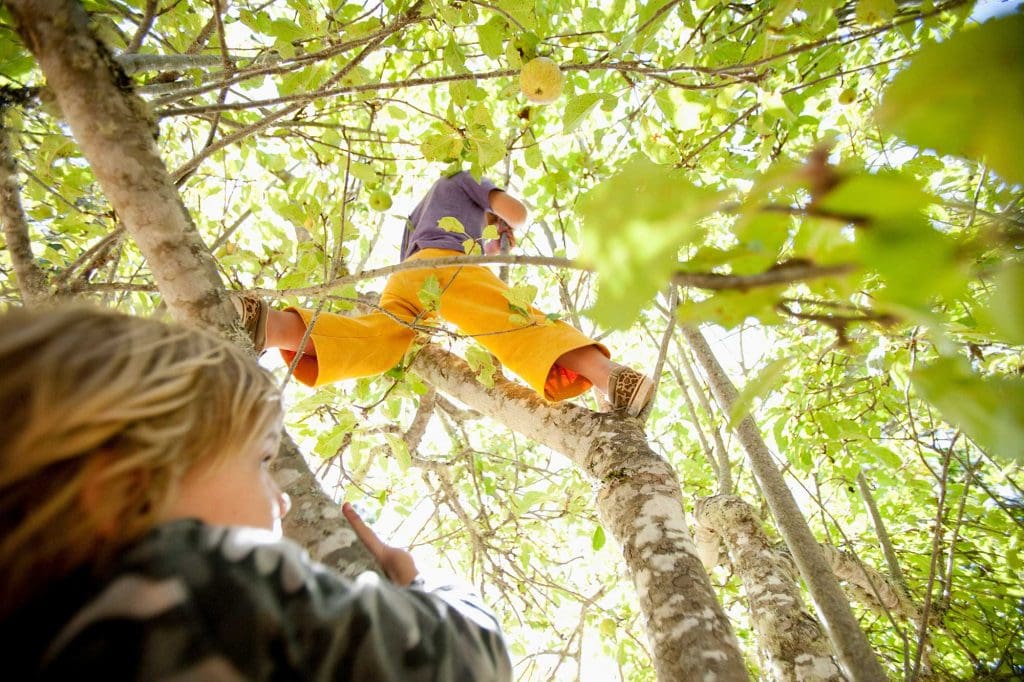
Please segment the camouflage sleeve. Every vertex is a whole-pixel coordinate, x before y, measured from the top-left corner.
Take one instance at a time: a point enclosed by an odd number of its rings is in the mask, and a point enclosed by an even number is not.
[[[273,540],[249,529],[215,529],[196,524],[197,542],[184,547],[164,547],[119,575],[71,619],[49,648],[42,677],[58,680],[98,673],[100,678],[257,680],[273,678],[383,680],[511,680],[511,668],[499,624],[474,593],[447,586],[430,589],[420,583],[403,589],[370,572],[351,581],[311,561],[297,545]]]

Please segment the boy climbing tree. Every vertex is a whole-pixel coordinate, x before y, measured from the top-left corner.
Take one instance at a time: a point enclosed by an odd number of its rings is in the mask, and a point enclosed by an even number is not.
[[[309,386],[383,373],[399,362],[414,339],[419,323],[435,314],[457,326],[464,335],[471,336],[548,401],[572,399],[593,386],[607,395],[612,409],[634,417],[640,414],[652,399],[654,385],[649,377],[611,360],[609,349],[562,321],[550,322],[541,311],[531,306],[526,323],[510,321],[507,285],[486,268],[470,264],[404,270],[391,275],[380,297],[380,311],[354,318],[324,312],[316,317],[310,309],[271,310],[265,301],[245,296],[235,299],[257,349],[276,347],[288,363],[299,357],[294,376]],[[411,213],[402,246],[402,261],[438,259],[464,255],[478,244],[488,253],[498,252],[499,240],[484,239],[484,226],[490,222],[513,243],[513,231],[526,224],[526,206],[485,178],[478,182],[466,171],[438,180]],[[432,277],[441,286],[436,312],[425,305],[418,294]],[[314,325],[305,343],[307,326]]]

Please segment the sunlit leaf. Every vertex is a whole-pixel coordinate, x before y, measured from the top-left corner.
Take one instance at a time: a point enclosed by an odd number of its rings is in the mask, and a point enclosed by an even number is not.
[[[943,358],[915,371],[912,376],[913,384],[924,398],[936,406],[947,420],[963,429],[965,433],[998,456],[1006,460],[1024,461],[1024,451],[1020,448],[1024,440],[1024,381],[1020,378],[988,377],[978,376],[964,359],[957,358]]]
[[[1018,14],[988,21],[980,27],[967,29],[941,43],[924,47],[907,68],[896,77],[885,93],[877,115],[880,124],[913,144],[947,154],[956,154],[984,162],[1010,182],[1024,182],[1024,114],[1024,39],[1024,15]]]
[[[605,326],[622,328],[631,323],[642,306],[664,287],[672,273],[678,269],[679,249],[700,235],[698,221],[717,207],[717,193],[696,186],[679,173],[635,157],[619,174],[594,188],[580,202],[578,209],[585,221],[585,241],[582,259],[595,265],[601,275],[598,300],[591,312]]]
[[[776,359],[768,363],[754,378],[747,382],[737,396],[730,411],[729,420],[729,428],[735,428],[749,413],[755,399],[764,397],[780,385],[785,378],[785,373],[795,359],[791,357],[785,357]]]

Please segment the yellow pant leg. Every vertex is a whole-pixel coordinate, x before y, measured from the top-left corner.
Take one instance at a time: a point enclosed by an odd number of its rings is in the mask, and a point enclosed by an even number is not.
[[[403,271],[394,275],[395,294],[405,300],[416,300],[416,295],[430,274],[438,278],[442,291],[439,313],[441,317],[455,324],[461,332],[472,337],[496,356],[508,368],[548,400],[558,401],[576,396],[590,388],[591,383],[579,375],[556,365],[557,358],[569,351],[592,345],[609,357],[608,350],[569,325],[562,322],[549,323],[542,312],[533,307],[529,323],[512,322],[508,301],[503,294],[509,288],[488,269],[480,266],[450,266],[441,268]],[[438,258],[462,254],[446,250],[424,249],[411,258]]]
[[[377,312],[366,315],[351,317],[323,312],[317,318],[310,339],[317,355],[303,355],[296,366],[294,374],[297,380],[311,386],[318,386],[341,380],[382,374],[396,365],[403,357],[415,335],[412,329],[394,318],[410,322],[421,312],[416,295],[409,301],[396,294],[396,289],[405,289],[398,272],[386,285],[381,297],[381,307],[389,313]],[[313,315],[313,310],[288,308],[300,315],[307,328]],[[285,362],[292,363],[295,352],[279,349]]]

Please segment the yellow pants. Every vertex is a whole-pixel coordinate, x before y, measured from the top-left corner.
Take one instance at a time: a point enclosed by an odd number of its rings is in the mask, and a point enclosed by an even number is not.
[[[390,277],[380,298],[381,308],[392,315],[380,311],[355,318],[322,312],[317,318],[310,337],[316,355],[303,355],[295,368],[295,378],[308,385],[316,386],[340,380],[381,374],[396,365],[403,357],[415,336],[416,331],[394,319],[410,322],[422,314],[424,308],[417,295],[427,278],[432,275],[438,279],[442,290],[439,309],[440,317],[456,325],[463,334],[473,337],[542,396],[554,402],[574,397],[590,388],[591,382],[580,375],[557,365],[556,360],[566,352],[592,345],[610,357],[607,349],[564,322],[549,323],[539,310],[531,308],[532,325],[511,322],[508,301],[503,294],[509,288],[486,267],[466,265],[400,271]],[[424,249],[411,256],[409,260],[460,256],[461,252],[438,249]],[[313,311],[292,308],[308,327]],[[290,363],[295,356],[294,352],[280,349],[284,360]]]

